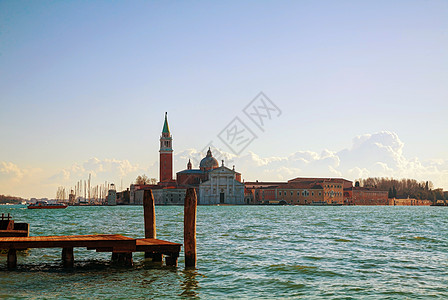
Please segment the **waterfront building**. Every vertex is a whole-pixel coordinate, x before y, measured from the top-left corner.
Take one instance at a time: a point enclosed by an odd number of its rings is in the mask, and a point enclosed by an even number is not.
[[[184,188],[165,188],[161,189],[154,189],[152,190],[156,205],[183,205],[186,193],[186,189]]]
[[[141,204],[143,200],[144,189],[151,189],[153,193],[155,204],[168,205],[183,205],[187,188],[195,188],[198,196],[198,204],[244,204],[244,185],[241,181],[241,174],[235,171],[235,166],[232,170],[224,166],[224,161],[220,167],[218,162],[213,156],[211,149],[209,148],[206,155],[200,162],[198,169],[194,169],[190,159],[187,163],[187,168],[176,173],[175,181],[172,176],[173,172],[173,140],[168,123],[167,113],[165,113],[165,118],[160,141],[159,181],[157,185],[131,185],[129,192],[129,204]],[[126,198],[122,200],[126,204]]]
[[[353,205],[389,205],[388,191],[383,191],[376,188],[364,187],[354,187],[349,190],[350,198],[349,203]]]
[[[117,205],[117,194],[114,183],[113,185],[112,183],[109,190],[108,189],[107,201],[107,205]]]
[[[130,190],[128,187],[126,190],[119,192],[116,193],[116,204],[119,205],[129,205],[130,203]]]
[[[224,166],[224,160],[222,166],[208,171],[208,180],[199,184],[199,204],[213,205],[220,204],[232,204],[236,205],[245,204],[244,199],[244,184],[237,180],[237,173],[234,169],[230,169]]]
[[[298,177],[285,182],[245,182],[245,198],[247,204],[283,204],[306,205],[340,205],[344,204],[344,186],[351,186],[352,182],[341,178],[302,178]]]

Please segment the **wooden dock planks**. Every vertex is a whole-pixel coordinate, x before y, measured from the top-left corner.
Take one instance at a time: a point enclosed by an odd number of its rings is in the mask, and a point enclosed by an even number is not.
[[[181,248],[182,244],[175,243],[156,239],[146,238],[148,239],[137,239],[136,242],[136,251],[139,252],[158,252],[164,254],[175,253],[179,253]]]
[[[99,248],[113,248],[112,252],[117,251],[121,252],[123,251],[134,252],[136,247],[135,239],[115,234],[109,235],[84,235],[62,236],[46,236],[24,237],[6,237],[0,238],[0,248],[17,249],[17,250],[31,248],[59,248],[78,247],[82,247],[94,249]]]
[[[17,264],[17,260],[16,251],[31,248],[62,248],[62,259],[66,267],[73,267],[73,248],[81,247],[90,250],[95,250],[98,252],[112,252],[115,259],[124,260],[126,265],[132,265],[132,252],[143,252],[156,254],[160,256],[167,255],[167,265],[172,266],[177,266],[177,260],[182,245],[181,244],[155,239],[136,239],[116,234],[109,234],[105,235],[82,235],[60,236],[45,236],[23,237],[0,237],[0,249],[8,249],[8,268],[15,268]]]

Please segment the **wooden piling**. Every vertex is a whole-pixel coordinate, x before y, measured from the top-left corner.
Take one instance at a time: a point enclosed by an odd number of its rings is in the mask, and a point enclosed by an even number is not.
[[[126,267],[132,267],[133,265],[133,263],[132,252],[121,252],[117,253],[113,252],[112,255],[112,263],[117,266]]]
[[[12,248],[11,247],[8,251],[7,260],[7,267],[8,269],[12,269],[16,268],[17,264],[17,254],[16,249]]]
[[[145,238],[156,238],[156,226],[155,205],[154,198],[151,190],[145,190],[144,193],[143,205],[144,209],[144,218],[145,234]],[[155,262],[160,262],[163,260],[163,256],[161,254],[157,254],[149,252],[145,252],[145,258],[151,258]]]
[[[185,262],[185,268],[196,268],[197,255],[196,252],[196,220],[197,202],[197,198],[196,193],[194,188],[187,188],[184,204],[184,240]]]
[[[145,190],[144,193],[143,205],[144,209],[144,218],[145,234],[145,238],[156,238],[156,224],[155,209],[154,198],[151,190]]]
[[[65,247],[63,248],[62,249],[62,259],[64,267],[68,268],[72,268],[74,265],[74,254],[73,247]]]
[[[165,258],[166,266],[177,267],[178,263],[178,253],[172,253],[174,254],[167,255]]]

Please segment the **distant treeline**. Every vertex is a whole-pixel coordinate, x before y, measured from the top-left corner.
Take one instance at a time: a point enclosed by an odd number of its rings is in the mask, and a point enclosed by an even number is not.
[[[413,198],[423,200],[430,200],[434,201],[439,200],[448,200],[448,191],[444,191],[440,188],[434,189],[433,183],[430,181],[422,181],[420,182],[414,179],[401,179],[399,180],[391,178],[380,178],[376,177],[374,178],[360,179],[356,181],[355,186],[368,187],[372,187],[377,188],[381,190],[385,190],[389,192],[389,198]]]
[[[19,197],[12,196],[6,195],[0,195],[0,204],[10,203],[13,204],[19,204],[25,199],[23,199]]]

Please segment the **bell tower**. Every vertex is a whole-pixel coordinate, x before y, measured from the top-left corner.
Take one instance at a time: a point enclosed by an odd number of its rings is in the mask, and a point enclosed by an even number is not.
[[[160,138],[160,167],[159,165],[160,171],[160,183],[172,182],[173,180],[172,176],[173,172],[173,160],[172,155],[173,151],[172,146],[172,137],[169,128],[167,118],[167,112],[165,112],[165,119],[161,137]]]

